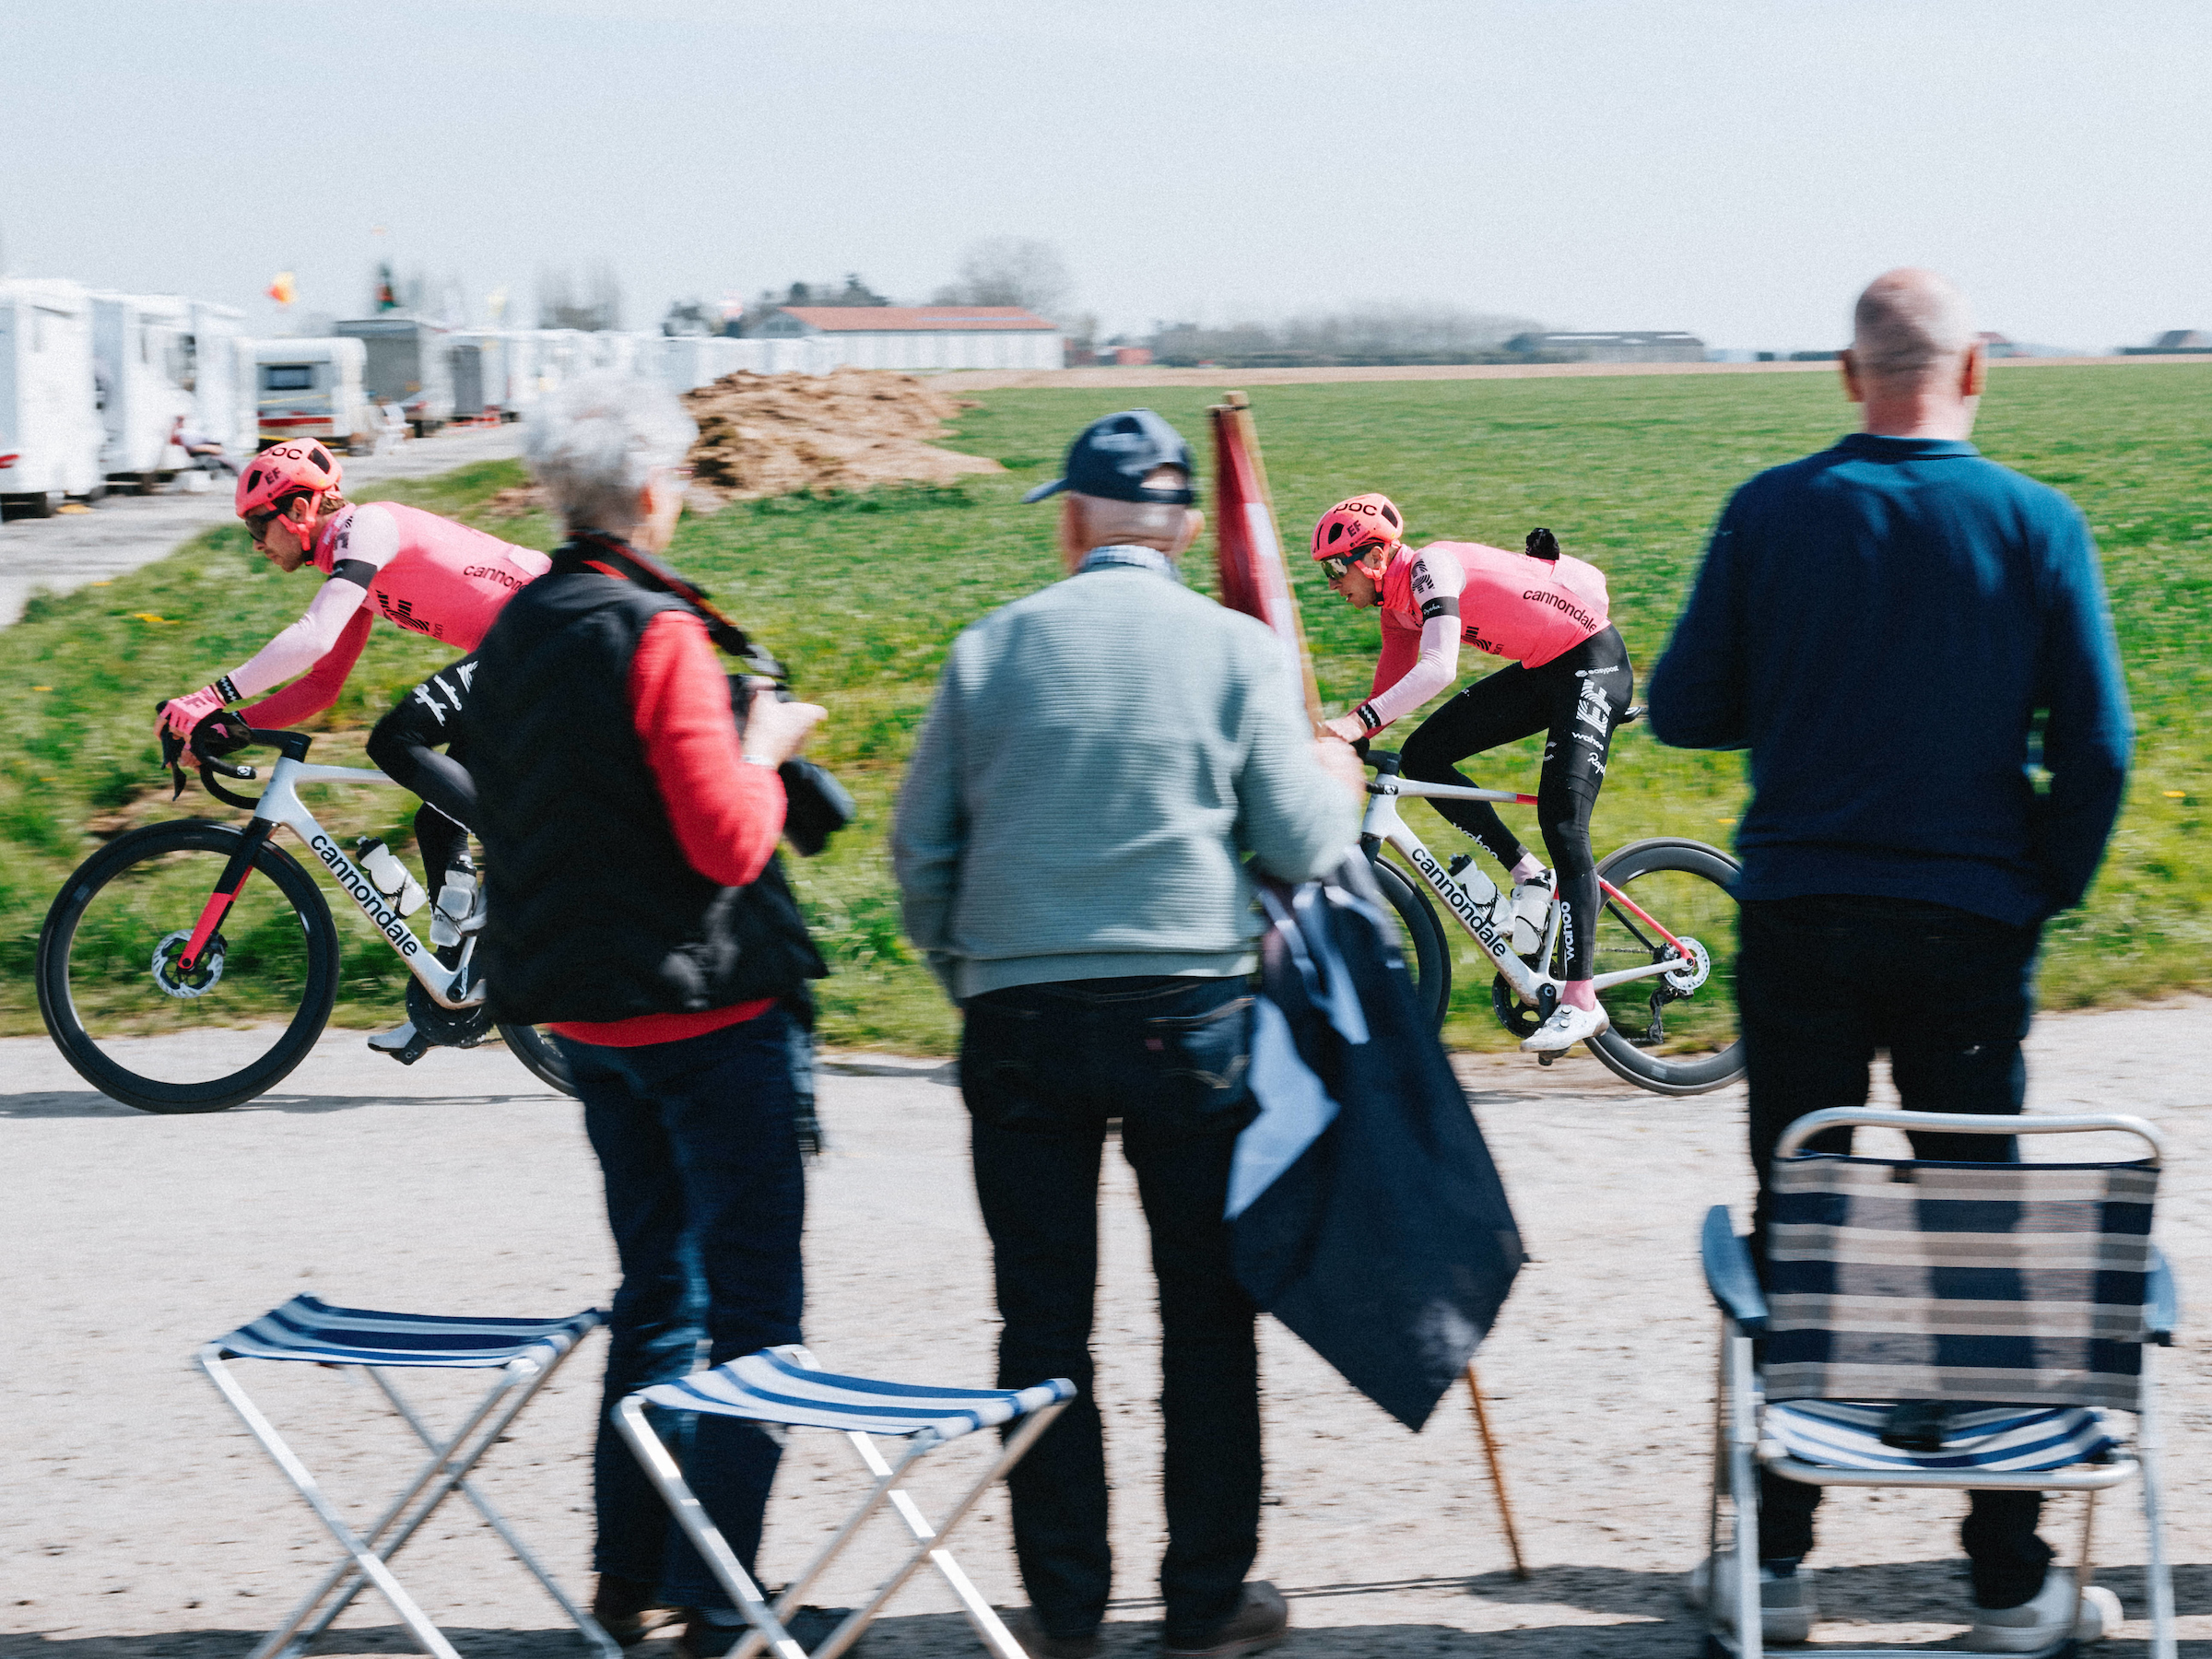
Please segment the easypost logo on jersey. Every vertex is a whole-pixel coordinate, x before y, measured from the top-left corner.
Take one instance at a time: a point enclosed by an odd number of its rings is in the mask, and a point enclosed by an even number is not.
[[[408,959],[418,953],[418,943],[397,912],[385,902],[381,893],[324,834],[318,833],[309,843],[342,888],[404,956]]]

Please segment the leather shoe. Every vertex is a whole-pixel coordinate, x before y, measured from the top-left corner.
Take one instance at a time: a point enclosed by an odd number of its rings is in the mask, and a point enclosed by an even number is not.
[[[640,1642],[655,1630],[680,1617],[679,1611],[660,1605],[653,1584],[603,1573],[597,1578],[591,1611],[594,1618],[616,1643],[626,1648]]]
[[[1094,1633],[1081,1636],[1053,1636],[1045,1632],[1032,1609],[1025,1608],[1006,1620],[1010,1634],[1030,1659],[1093,1659],[1101,1650],[1100,1639]]]
[[[1194,1645],[1176,1645],[1163,1641],[1162,1652],[1167,1659],[1233,1659],[1267,1651],[1286,1640],[1288,1625],[1287,1604],[1272,1583],[1253,1581],[1243,1587],[1242,1599],[1237,1612],[1207,1639]]]

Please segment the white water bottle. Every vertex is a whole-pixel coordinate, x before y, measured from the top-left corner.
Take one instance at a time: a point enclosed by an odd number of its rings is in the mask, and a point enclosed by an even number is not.
[[[371,839],[359,843],[359,864],[378,890],[402,917],[409,915],[424,902],[426,892],[382,839]]]

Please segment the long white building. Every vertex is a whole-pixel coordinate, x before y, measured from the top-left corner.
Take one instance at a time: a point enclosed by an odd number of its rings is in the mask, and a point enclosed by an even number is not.
[[[1059,369],[1065,366],[1065,337],[1055,324],[1019,307],[942,306],[917,307],[780,307],[746,330],[748,336],[764,339],[820,337],[836,343],[842,364],[862,369],[907,370],[998,369]]]

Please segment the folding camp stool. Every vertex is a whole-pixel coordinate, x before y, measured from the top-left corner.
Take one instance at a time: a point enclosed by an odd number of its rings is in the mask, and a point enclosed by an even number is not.
[[[393,1575],[387,1563],[452,1492],[460,1491],[605,1659],[615,1659],[620,1649],[584,1610],[572,1601],[467,1477],[586,1334],[606,1322],[603,1312],[591,1309],[562,1319],[458,1318],[337,1308],[304,1294],[201,1348],[196,1360],[346,1552],[279,1628],[257,1645],[251,1659],[297,1654],[334,1622],[364,1586],[372,1584],[436,1659],[459,1659],[454,1649]],[[350,1528],[295,1453],[278,1434],[228,1367],[232,1358],[295,1361],[363,1370],[432,1455],[364,1535]],[[497,1370],[500,1375],[452,1434],[441,1441],[398,1392],[386,1372],[395,1370]]]
[[[1757,1552],[1759,1468],[1805,1484],[2087,1493],[2074,1622],[2038,1654],[2054,1656],[2109,1633],[2100,1602],[2089,1599],[2096,1494],[2137,1477],[2149,1542],[2148,1583],[2153,1659],[2174,1659],[2173,1602],[2160,1502],[2162,1443],[2148,1348],[2170,1344],[2177,1315],[2174,1281],[2149,1232],[2163,1145],[2152,1125],[2130,1115],[2010,1116],[1833,1109],[1801,1117],[1783,1133],[1771,1173],[1767,1286],[1761,1290],[1746,1241],[1735,1235],[1725,1206],[1708,1211],[1701,1243],[1706,1278],[1723,1319],[1709,1550],[1707,1653],[1759,1659],[1763,1651]],[[1827,1130],[1856,1126],[1985,1135],[2118,1132],[2140,1138],[2150,1156],[2123,1163],[1992,1163],[1887,1159],[1804,1152],[1806,1143]],[[1954,1413],[1934,1453],[1891,1448],[1880,1439],[1894,1401],[1992,1402]],[[1821,1645],[1821,1659],[1953,1652],[1952,1647],[1853,1649]],[[2103,1410],[2136,1413],[2132,1451],[2108,1434]],[[1732,1571],[1720,1571],[1723,1492],[1732,1512]]]
[[[1027,1659],[1022,1649],[947,1548],[946,1540],[988,1488],[1014,1466],[1076,1395],[1075,1384],[1060,1378],[1018,1391],[967,1391],[900,1383],[829,1373],[800,1346],[775,1347],[625,1397],[614,1409],[618,1427],[695,1547],[753,1628],[728,1659],[751,1659],[766,1648],[779,1659],[834,1659],[851,1647],[925,1559],[944,1576],[988,1650],[1002,1659]],[[677,1464],[645,1417],[647,1405],[667,1410],[708,1413],[777,1426],[826,1428],[844,1432],[876,1482],[857,1510],[783,1591],[772,1610],[684,1480]],[[870,1597],[808,1654],[781,1622],[800,1606],[805,1592],[887,1500],[912,1532],[917,1546]],[[999,1455],[934,1528],[902,1486],[908,1472],[927,1453],[971,1431],[1019,1420],[1021,1426],[1007,1436]],[[905,1438],[909,1443],[895,1464],[887,1462],[872,1437]]]

